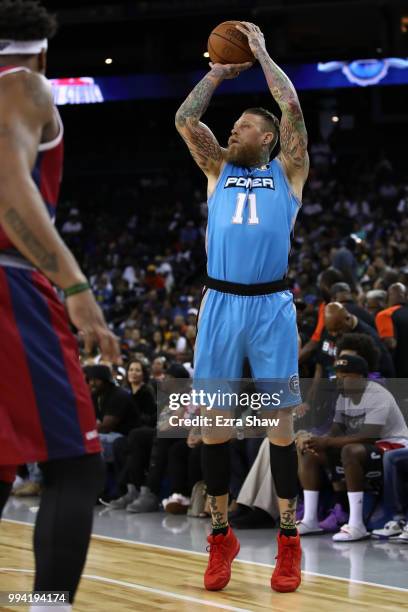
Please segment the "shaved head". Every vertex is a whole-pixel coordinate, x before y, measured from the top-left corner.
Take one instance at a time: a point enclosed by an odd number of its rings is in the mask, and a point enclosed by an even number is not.
[[[407,287],[402,283],[398,282],[391,285],[388,289],[388,305],[391,307],[400,304],[405,304],[407,300]]]
[[[325,326],[329,334],[333,336],[337,336],[350,331],[353,326],[353,317],[341,303],[337,302],[332,302],[326,305],[324,313],[325,315]]]

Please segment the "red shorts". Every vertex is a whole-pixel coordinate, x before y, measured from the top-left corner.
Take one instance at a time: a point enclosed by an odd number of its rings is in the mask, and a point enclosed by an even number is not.
[[[77,343],[70,329],[65,309],[49,281],[38,271],[8,266],[0,266],[0,335],[2,347],[0,351],[0,466],[12,466],[25,463],[72,457],[100,451],[94,407],[79,361]]]

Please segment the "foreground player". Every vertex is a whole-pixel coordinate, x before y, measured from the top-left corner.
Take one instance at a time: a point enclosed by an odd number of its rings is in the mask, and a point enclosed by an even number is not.
[[[248,357],[254,379],[283,379],[294,392],[286,406],[299,404],[297,365],[298,353],[296,316],[291,293],[285,289],[284,279],[288,264],[290,237],[301,202],[302,190],[308,174],[307,134],[297,94],[289,79],[267,54],[263,35],[256,25],[243,21],[237,28],[247,36],[252,52],[261,65],[271,92],[282,112],[281,122],[265,109],[249,109],[234,123],[227,149],[222,148],[208,127],[200,122],[214,92],[224,79],[234,78],[251,65],[212,65],[211,70],[198,84],[176,113],[176,126],[195,160],[208,178],[207,290],[202,303],[195,354],[195,377],[200,380],[241,378],[244,357]],[[279,410],[280,428],[269,431],[271,467],[277,491],[281,516],[277,562],[271,581],[272,588],[278,591],[293,591],[299,586],[301,553],[299,536],[295,526],[297,487],[297,456],[293,438],[292,407],[287,410]],[[213,532],[209,537],[210,557],[204,581],[207,590],[220,590],[229,583],[232,562],[239,550],[239,543],[228,524],[227,512],[229,479],[229,440],[205,436],[203,450],[203,471],[211,503]],[[279,158],[269,162],[271,154],[280,138]]]
[[[58,235],[53,225],[62,169],[62,144],[63,128],[44,74],[45,70],[47,41],[55,32],[55,19],[34,1],[6,0],[0,3],[0,333],[2,343],[0,359],[0,516],[10,492],[17,465],[34,461],[42,464],[44,486],[34,534],[36,572],[34,586],[35,591],[68,591],[72,603],[85,561],[91,532],[94,503],[103,485],[103,473],[94,410],[78,359],[77,348],[64,308],[50,282],[65,291],[68,318],[84,335],[87,343],[97,342],[105,358],[115,362],[119,356],[117,342],[106,326],[103,316],[77,263]],[[61,610],[71,610],[69,602]],[[49,608],[36,606],[36,612]]]

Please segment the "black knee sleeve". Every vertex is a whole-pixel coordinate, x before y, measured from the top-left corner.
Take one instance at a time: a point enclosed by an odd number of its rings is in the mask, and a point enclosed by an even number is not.
[[[0,481],[0,519],[5,505],[6,504],[12,488],[12,483],[8,482]]]
[[[274,480],[277,494],[280,499],[291,499],[297,496],[298,492],[298,457],[295,443],[293,442],[287,446],[280,446],[270,443],[270,460],[272,476]]]
[[[50,461],[41,465],[43,473],[43,489],[34,534],[34,548],[36,564],[36,573],[34,586],[36,591],[69,591],[71,604],[73,602],[86,558],[91,533],[94,507],[104,479],[104,468],[99,454],[78,457]]]
[[[219,444],[203,444],[201,457],[202,461],[202,471],[204,480],[207,486],[207,493],[212,496],[221,496],[227,494],[229,490],[230,474],[231,469],[230,464],[230,443],[229,441]]]

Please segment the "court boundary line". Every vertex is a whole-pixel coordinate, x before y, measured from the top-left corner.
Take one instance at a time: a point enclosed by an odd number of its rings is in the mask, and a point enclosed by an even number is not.
[[[168,546],[147,543],[134,540],[128,540],[123,538],[119,538],[92,533],[92,537],[104,540],[154,548],[162,550],[174,551],[201,556],[206,558],[208,557],[207,553]],[[408,592],[408,588],[406,588],[359,580],[315,572],[302,570],[302,574],[346,582],[354,584],[361,584],[361,585],[398,591],[406,593]],[[248,565],[253,565],[273,569],[273,565],[261,562],[252,561],[236,558],[235,563],[240,563]],[[27,525],[33,528],[34,524],[29,522],[12,519],[7,519],[5,518],[1,520],[18,524]]]
[[[217,602],[211,600],[201,599],[192,596],[184,595],[175,592],[158,589],[139,584],[101,576],[93,574],[82,574],[81,579],[86,579],[98,582],[103,582],[120,586],[135,590],[149,592],[147,593],[156,594],[180,600],[199,604],[205,606],[219,608],[232,612],[252,612],[247,608],[239,608],[225,603]],[[0,572],[28,573],[32,575],[35,571],[31,569],[15,568],[6,568],[0,567]]]

